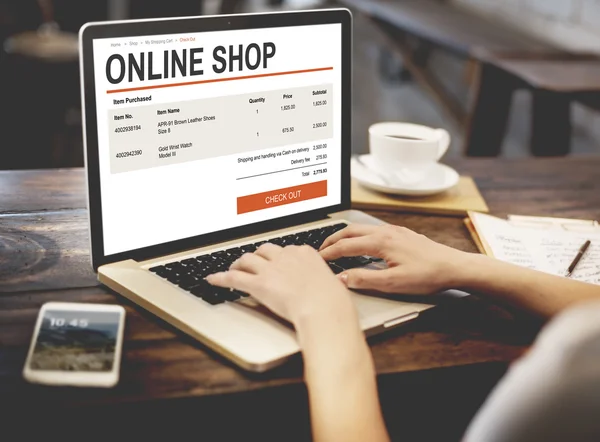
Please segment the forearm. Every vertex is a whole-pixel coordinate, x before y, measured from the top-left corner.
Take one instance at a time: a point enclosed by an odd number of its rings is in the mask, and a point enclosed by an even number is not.
[[[319,321],[314,319],[310,327],[297,327],[305,364],[305,376],[308,389],[314,440],[318,442],[341,441],[350,442],[367,440],[376,442],[389,440],[387,434],[381,413],[377,391],[376,378],[371,355],[363,334],[357,325],[358,321],[347,321],[348,316],[340,312],[339,317],[327,318],[322,326],[314,326]]]
[[[458,278],[455,285],[469,291],[473,291],[486,295],[495,300],[533,313],[546,318],[551,317],[572,305],[584,301],[594,299],[600,299],[600,287],[565,278],[539,272],[506,263],[481,255],[468,255],[464,263],[459,264],[463,269],[454,271]]]

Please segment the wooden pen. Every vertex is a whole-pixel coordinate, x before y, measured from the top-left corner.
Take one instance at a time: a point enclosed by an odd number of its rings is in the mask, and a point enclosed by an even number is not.
[[[591,244],[591,240],[587,240],[581,247],[578,252],[576,256],[568,268],[567,272],[566,277],[570,277],[583,256],[586,252]]]

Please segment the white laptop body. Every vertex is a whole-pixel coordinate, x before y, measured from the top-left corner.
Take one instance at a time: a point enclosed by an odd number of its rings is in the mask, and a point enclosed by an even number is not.
[[[207,291],[202,276],[214,268],[220,268],[257,243],[270,240],[282,245],[310,242],[315,248],[325,235],[351,223],[384,224],[380,220],[350,208],[351,54],[351,16],[347,10],[323,10],[302,12],[134,21],[87,24],[80,32],[82,86],[92,259],[99,281],[248,370],[261,372],[276,366],[300,351],[293,329],[244,294]],[[432,305],[402,302],[353,293],[363,331],[371,335],[410,321]],[[373,260],[363,265],[376,269],[386,265]]]

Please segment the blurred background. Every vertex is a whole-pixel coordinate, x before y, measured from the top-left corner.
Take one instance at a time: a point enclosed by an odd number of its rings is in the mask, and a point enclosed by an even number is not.
[[[355,0],[341,1],[297,0],[182,0],[155,1],[133,0],[0,0],[0,134],[0,169],[16,169],[83,166],[83,156],[77,44],[77,33],[81,25],[89,21],[332,7],[343,6],[352,9],[355,18],[353,124],[353,152],[368,152],[367,130],[370,124],[379,121],[404,121],[446,128],[454,136],[449,156],[515,156],[600,155],[600,10],[600,0]]]

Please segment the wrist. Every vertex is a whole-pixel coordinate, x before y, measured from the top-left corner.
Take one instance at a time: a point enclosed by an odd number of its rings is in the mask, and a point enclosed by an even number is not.
[[[340,293],[340,295],[329,293],[328,305],[324,305],[325,302],[322,297],[321,305],[305,308],[297,312],[293,321],[300,346],[305,358],[311,358],[315,356],[319,358],[323,355],[335,353],[337,350],[364,340],[364,335],[359,327],[358,315],[349,293]]]
[[[355,377],[359,373],[374,373],[373,363],[364,334],[360,328],[357,316],[352,320],[339,321],[334,318],[321,321],[312,320],[298,331],[298,336],[304,363],[304,373],[309,387],[314,388],[322,387],[328,388],[337,383],[344,383],[350,378]]]
[[[482,254],[461,252],[463,256],[453,262],[454,270],[453,277],[454,287],[459,289],[479,291],[485,288],[481,286],[490,280],[490,274],[494,274],[493,267],[498,265],[500,262],[487,256]]]
[[[484,272],[490,258],[484,255],[476,253],[470,253],[461,251],[449,262],[450,268],[448,277],[449,281],[448,288],[465,289],[463,290],[474,289],[477,284],[477,281],[482,272]]]
[[[304,296],[304,301],[296,304],[291,315],[290,319],[299,335],[312,334],[313,329],[321,332],[326,329],[334,322],[342,325],[347,322],[352,322],[352,318],[357,317],[354,305],[352,301],[350,291],[343,286],[338,290],[328,290],[327,293],[308,294]]]

